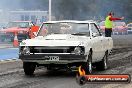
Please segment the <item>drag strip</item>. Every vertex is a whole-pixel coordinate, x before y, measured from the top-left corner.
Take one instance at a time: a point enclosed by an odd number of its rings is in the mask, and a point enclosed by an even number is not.
[[[49,71],[44,68],[37,68],[35,71],[34,75],[30,77],[24,75],[24,72],[22,68],[22,61],[15,61],[13,62],[12,62],[0,64],[0,88],[36,88],[112,88],[110,87],[117,88],[123,88],[127,86],[127,84],[93,84],[92,83],[81,86],[76,83],[76,72],[57,71]],[[121,52],[118,51],[122,48],[118,49],[116,49],[114,50],[115,54],[110,55],[109,58],[109,66],[108,70],[104,71],[97,71],[95,68],[93,72],[95,74],[128,74],[132,75],[132,57],[130,48],[126,48],[126,52],[125,49]],[[128,84],[130,86],[127,88],[131,88],[131,84]]]
[[[0,62],[0,88],[132,88],[132,83],[126,84],[121,83],[117,84],[111,84],[105,83],[99,84],[89,83],[82,86],[78,85],[76,81],[76,72],[74,71],[62,71],[64,70],[58,71],[50,71],[43,67],[40,67],[36,69],[34,75],[32,76],[25,76],[22,65],[23,65],[22,61],[20,60],[13,60],[11,61],[6,61],[7,63],[2,62],[1,64]],[[130,74],[132,78],[132,41],[131,36],[127,36],[129,37],[128,41],[130,42],[127,42],[127,37],[125,37],[126,35],[124,37],[122,36],[118,36],[117,39],[115,35],[114,38],[118,40],[118,42],[115,40],[114,42],[116,46],[117,47],[114,47],[113,51],[109,57],[108,56],[109,61],[108,63],[109,67],[107,70],[103,71],[98,71],[95,69],[93,69],[93,74]],[[11,51],[13,49],[12,47]],[[11,52],[16,52],[14,51],[13,51]]]

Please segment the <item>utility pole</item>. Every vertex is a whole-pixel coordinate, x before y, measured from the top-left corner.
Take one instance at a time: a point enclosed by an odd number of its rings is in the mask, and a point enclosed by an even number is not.
[[[51,0],[49,0],[49,21],[51,21]]]

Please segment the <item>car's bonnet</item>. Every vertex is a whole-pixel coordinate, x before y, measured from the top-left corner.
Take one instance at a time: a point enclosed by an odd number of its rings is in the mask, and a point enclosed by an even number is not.
[[[63,34],[64,35],[60,34],[51,34],[53,35],[49,35],[45,37],[40,36],[35,38],[36,39],[28,39],[22,42],[21,45],[22,46],[26,46],[24,45],[29,46],[76,46],[84,44],[84,42],[87,42],[85,41],[91,38],[84,36],[78,36]]]

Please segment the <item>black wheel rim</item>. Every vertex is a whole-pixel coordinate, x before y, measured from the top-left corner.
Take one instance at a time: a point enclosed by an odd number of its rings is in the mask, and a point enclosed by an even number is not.
[[[92,73],[92,57],[91,52],[88,58],[88,67],[89,73]]]
[[[107,52],[104,57],[104,68],[107,69],[108,68],[107,63]]]

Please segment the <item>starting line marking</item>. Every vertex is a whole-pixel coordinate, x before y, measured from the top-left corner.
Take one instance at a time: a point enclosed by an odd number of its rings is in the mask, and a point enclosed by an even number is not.
[[[20,59],[16,58],[12,58],[12,59],[0,60],[0,63],[12,62],[16,61],[20,61]]]

